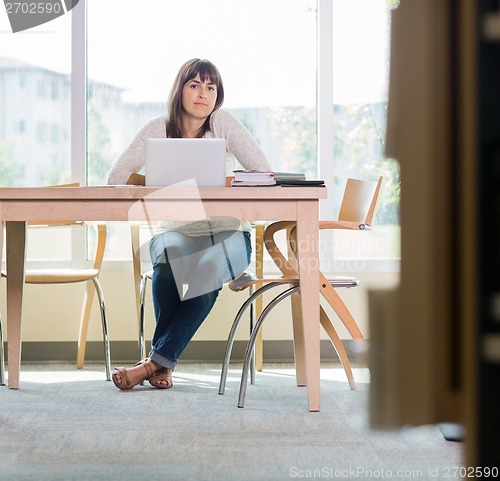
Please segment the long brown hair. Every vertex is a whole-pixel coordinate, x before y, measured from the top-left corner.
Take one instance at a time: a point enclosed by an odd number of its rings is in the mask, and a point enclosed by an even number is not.
[[[166,136],[172,138],[178,138],[182,137],[181,118],[182,108],[182,93],[184,85],[188,82],[196,78],[198,73],[203,82],[207,80],[216,85],[217,97],[214,108],[214,112],[222,105],[224,98],[224,92],[222,80],[219,72],[215,65],[208,60],[195,58],[184,63],[181,67],[176,77],[169,95],[166,128]],[[206,132],[210,130],[210,115],[201,128],[198,137],[202,137]]]

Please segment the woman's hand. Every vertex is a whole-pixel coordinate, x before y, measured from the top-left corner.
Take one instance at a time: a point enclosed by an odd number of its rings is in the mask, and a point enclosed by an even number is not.
[[[126,183],[128,185],[140,185],[144,186],[145,184],[145,176],[141,174],[136,173],[132,173]]]

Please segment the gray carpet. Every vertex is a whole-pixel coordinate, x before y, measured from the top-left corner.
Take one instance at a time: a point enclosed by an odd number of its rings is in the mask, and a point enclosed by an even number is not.
[[[118,391],[113,384],[105,381],[101,366],[88,366],[80,371],[68,365],[22,365],[20,390],[15,391],[0,386],[0,480],[5,481],[137,481],[282,480],[311,478],[336,479],[381,479],[414,480],[459,479],[446,471],[462,464],[462,444],[445,441],[435,426],[413,428],[400,431],[373,431],[369,429],[367,417],[368,373],[363,369],[354,370],[359,389],[351,391],[340,368],[336,364],[322,368],[322,396],[321,413],[307,413],[306,391],[295,386],[294,372],[289,365],[266,365],[264,372],[257,374],[257,384],[248,388],[245,409],[236,408],[240,365],[232,366],[225,396],[218,395],[219,364],[180,364],[174,374],[174,389],[158,390],[146,385],[127,392]]]

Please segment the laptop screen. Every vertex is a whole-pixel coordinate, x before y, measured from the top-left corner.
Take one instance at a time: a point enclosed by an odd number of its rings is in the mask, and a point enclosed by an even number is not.
[[[163,187],[194,179],[199,187],[224,187],[226,183],[226,139],[214,138],[154,138],[146,140],[146,155],[145,170],[146,186]]]

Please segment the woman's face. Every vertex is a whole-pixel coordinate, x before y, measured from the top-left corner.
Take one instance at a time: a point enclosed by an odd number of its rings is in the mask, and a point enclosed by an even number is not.
[[[199,74],[194,79],[187,82],[184,86],[182,92],[182,104],[184,112],[191,117],[202,120],[207,118],[213,111],[217,98],[217,89],[215,84],[208,79],[202,81]]]

